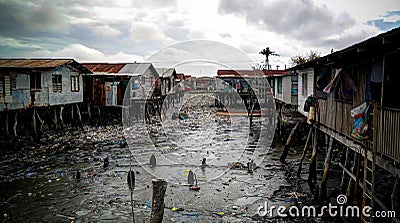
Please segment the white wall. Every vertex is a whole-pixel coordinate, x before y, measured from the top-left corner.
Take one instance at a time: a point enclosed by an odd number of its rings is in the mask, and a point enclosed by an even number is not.
[[[314,70],[313,68],[310,68],[306,69],[297,71],[299,75],[298,76],[298,111],[302,114],[306,116],[307,116],[308,112],[306,112],[303,110],[304,106],[304,103],[308,96],[309,96],[313,94],[314,84]],[[303,76],[306,75],[307,77],[307,91],[305,92],[303,92]]]

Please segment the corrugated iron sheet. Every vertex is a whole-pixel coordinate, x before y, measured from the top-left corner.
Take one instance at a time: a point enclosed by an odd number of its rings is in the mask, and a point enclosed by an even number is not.
[[[60,66],[74,61],[75,60],[69,59],[0,59],[0,68],[52,68]]]
[[[117,63],[113,64],[107,63],[82,63],[82,65],[95,74],[98,73],[119,73],[120,70],[124,67],[125,67],[126,63]]]

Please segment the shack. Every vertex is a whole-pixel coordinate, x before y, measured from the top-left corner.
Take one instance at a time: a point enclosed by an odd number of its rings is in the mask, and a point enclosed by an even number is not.
[[[316,114],[312,119],[314,135],[323,134],[329,138],[329,143],[326,152],[324,176],[329,172],[329,164],[332,158],[332,147],[345,149],[339,151],[343,158],[339,165],[344,170],[340,189],[345,192],[349,199],[363,207],[370,206],[375,210],[381,209],[399,211],[398,193],[400,185],[400,98],[397,94],[400,77],[400,69],[397,65],[400,58],[400,27],[392,30],[310,62],[293,67],[290,71],[298,74],[299,84],[299,110],[304,116],[308,113],[302,109],[310,106],[315,107]],[[394,177],[394,181],[376,181],[379,168]],[[326,186],[327,177],[322,178],[320,194],[324,199],[327,193]],[[392,199],[384,199],[383,193],[389,189],[389,185],[393,188]],[[357,201],[357,191],[362,191],[362,201]],[[316,151],[316,146],[313,146],[313,161]],[[374,219],[363,216],[364,220],[369,221]],[[312,95],[306,106],[305,99]],[[310,173],[315,173],[315,169],[310,169]],[[375,188],[387,188],[379,190]],[[360,186],[362,190],[357,190]]]
[[[26,113],[31,113],[32,128],[36,134],[36,120],[41,130],[43,123],[43,116],[44,112],[49,112],[39,108],[47,107],[52,110],[54,115],[53,120],[57,126],[57,117],[62,121],[62,114],[65,105],[71,108],[71,114],[74,114],[74,108],[80,119],[80,114],[78,104],[83,102],[83,88],[82,75],[92,73],[73,59],[0,59],[0,112],[4,113],[5,133],[9,134],[9,116],[13,115],[14,119],[11,121],[14,129],[14,136],[17,135],[18,112],[22,109],[30,109],[23,112]]]

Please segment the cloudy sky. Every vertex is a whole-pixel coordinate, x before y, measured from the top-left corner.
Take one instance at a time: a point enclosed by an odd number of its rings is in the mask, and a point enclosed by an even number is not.
[[[122,62],[168,60],[170,65],[197,59],[198,67],[192,67],[191,73],[196,74],[210,72],[205,69],[201,71],[201,65],[214,60],[213,66],[251,69],[252,64],[260,64],[265,59],[258,52],[268,46],[281,56],[270,58],[272,66],[290,66],[290,57],[304,54],[310,50],[319,51],[322,56],[328,54],[332,49],[339,50],[378,34],[400,26],[400,0],[234,0],[122,0],[118,1],[102,0],[79,1],[75,0],[36,1],[0,0],[0,57],[72,57],[81,62],[95,61],[112,62]],[[192,40],[208,40],[198,42]],[[235,61],[236,65],[228,64]]]

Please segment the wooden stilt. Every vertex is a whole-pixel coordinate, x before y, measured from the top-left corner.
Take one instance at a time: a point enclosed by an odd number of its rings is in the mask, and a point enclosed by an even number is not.
[[[162,223],[164,211],[164,197],[167,187],[167,183],[165,180],[159,179],[155,179],[152,181],[153,187],[152,208],[151,214],[150,223]]]
[[[33,108],[32,114],[31,119],[32,117],[31,121],[33,122],[31,122],[33,130],[33,132],[36,138],[37,132],[36,117],[36,108]]]
[[[64,106],[60,106],[59,117],[60,121],[61,131],[63,131],[63,124],[64,126],[63,119],[63,114]]]
[[[75,104],[77,116],[80,128],[83,129],[83,125],[80,111],[78,104]]]
[[[38,111],[36,111],[36,117],[38,121],[39,125],[38,132],[40,134],[42,132],[43,126],[44,121],[42,120],[40,116]]]
[[[291,141],[296,130],[299,124],[299,122],[297,122],[295,126],[292,129],[288,137],[286,142],[282,153],[280,158],[280,162],[285,163],[285,161],[289,151]]]
[[[17,138],[18,135],[17,134],[18,118],[18,116],[19,110],[14,113],[14,118],[13,133],[15,138]]]
[[[10,112],[5,111],[7,112],[3,112],[5,113],[5,117],[4,128],[6,137],[9,138],[10,134],[9,133],[9,115],[8,113]]]
[[[74,122],[74,106],[72,103],[71,108],[71,120],[73,124]]]
[[[58,119],[57,115],[58,117],[57,112],[57,107],[53,107],[53,124],[55,129],[57,130],[58,128]]]
[[[358,197],[357,196],[359,186],[357,185],[359,185],[360,177],[360,172],[361,158],[361,154],[357,153],[357,162],[354,174],[355,174],[356,178],[356,181],[354,187],[353,200],[353,204],[357,204]]]
[[[399,198],[400,194],[400,180],[397,176],[396,179],[391,196],[391,203],[392,209],[390,209],[396,212],[394,213],[400,213],[400,202]]]
[[[91,103],[89,102],[87,104],[87,108],[88,116],[90,123],[92,120],[91,107]]]
[[[346,179],[348,179],[346,171],[343,168],[341,182],[340,187],[341,193],[342,195],[345,191],[346,181]],[[343,167],[348,168],[349,160],[350,159],[349,156],[349,149],[350,148],[346,147],[345,159]]]
[[[320,202],[323,203],[326,201],[327,197],[327,185],[329,170],[330,165],[332,156],[333,147],[333,143],[334,139],[332,138],[330,138],[325,160],[324,165],[324,170],[320,188]]]
[[[352,177],[351,179],[350,177],[348,184],[346,192],[346,197],[348,198],[352,198],[352,196],[351,196],[354,190],[353,191],[355,182]],[[351,171],[355,177],[355,172],[357,167],[358,159],[358,155],[356,154],[354,154],[353,164],[351,170]]]
[[[315,186],[313,182],[316,177],[317,172],[316,171],[316,159],[317,149],[318,137],[318,133],[317,128],[314,128],[313,141],[313,148],[310,161],[309,170],[308,183],[310,187],[310,188],[314,188]]]
[[[303,162],[307,152],[307,150],[310,145],[311,138],[313,127],[311,127],[309,131],[305,145],[303,149],[302,155],[301,158],[298,169],[297,176],[298,177],[300,178],[301,175],[302,165]]]

